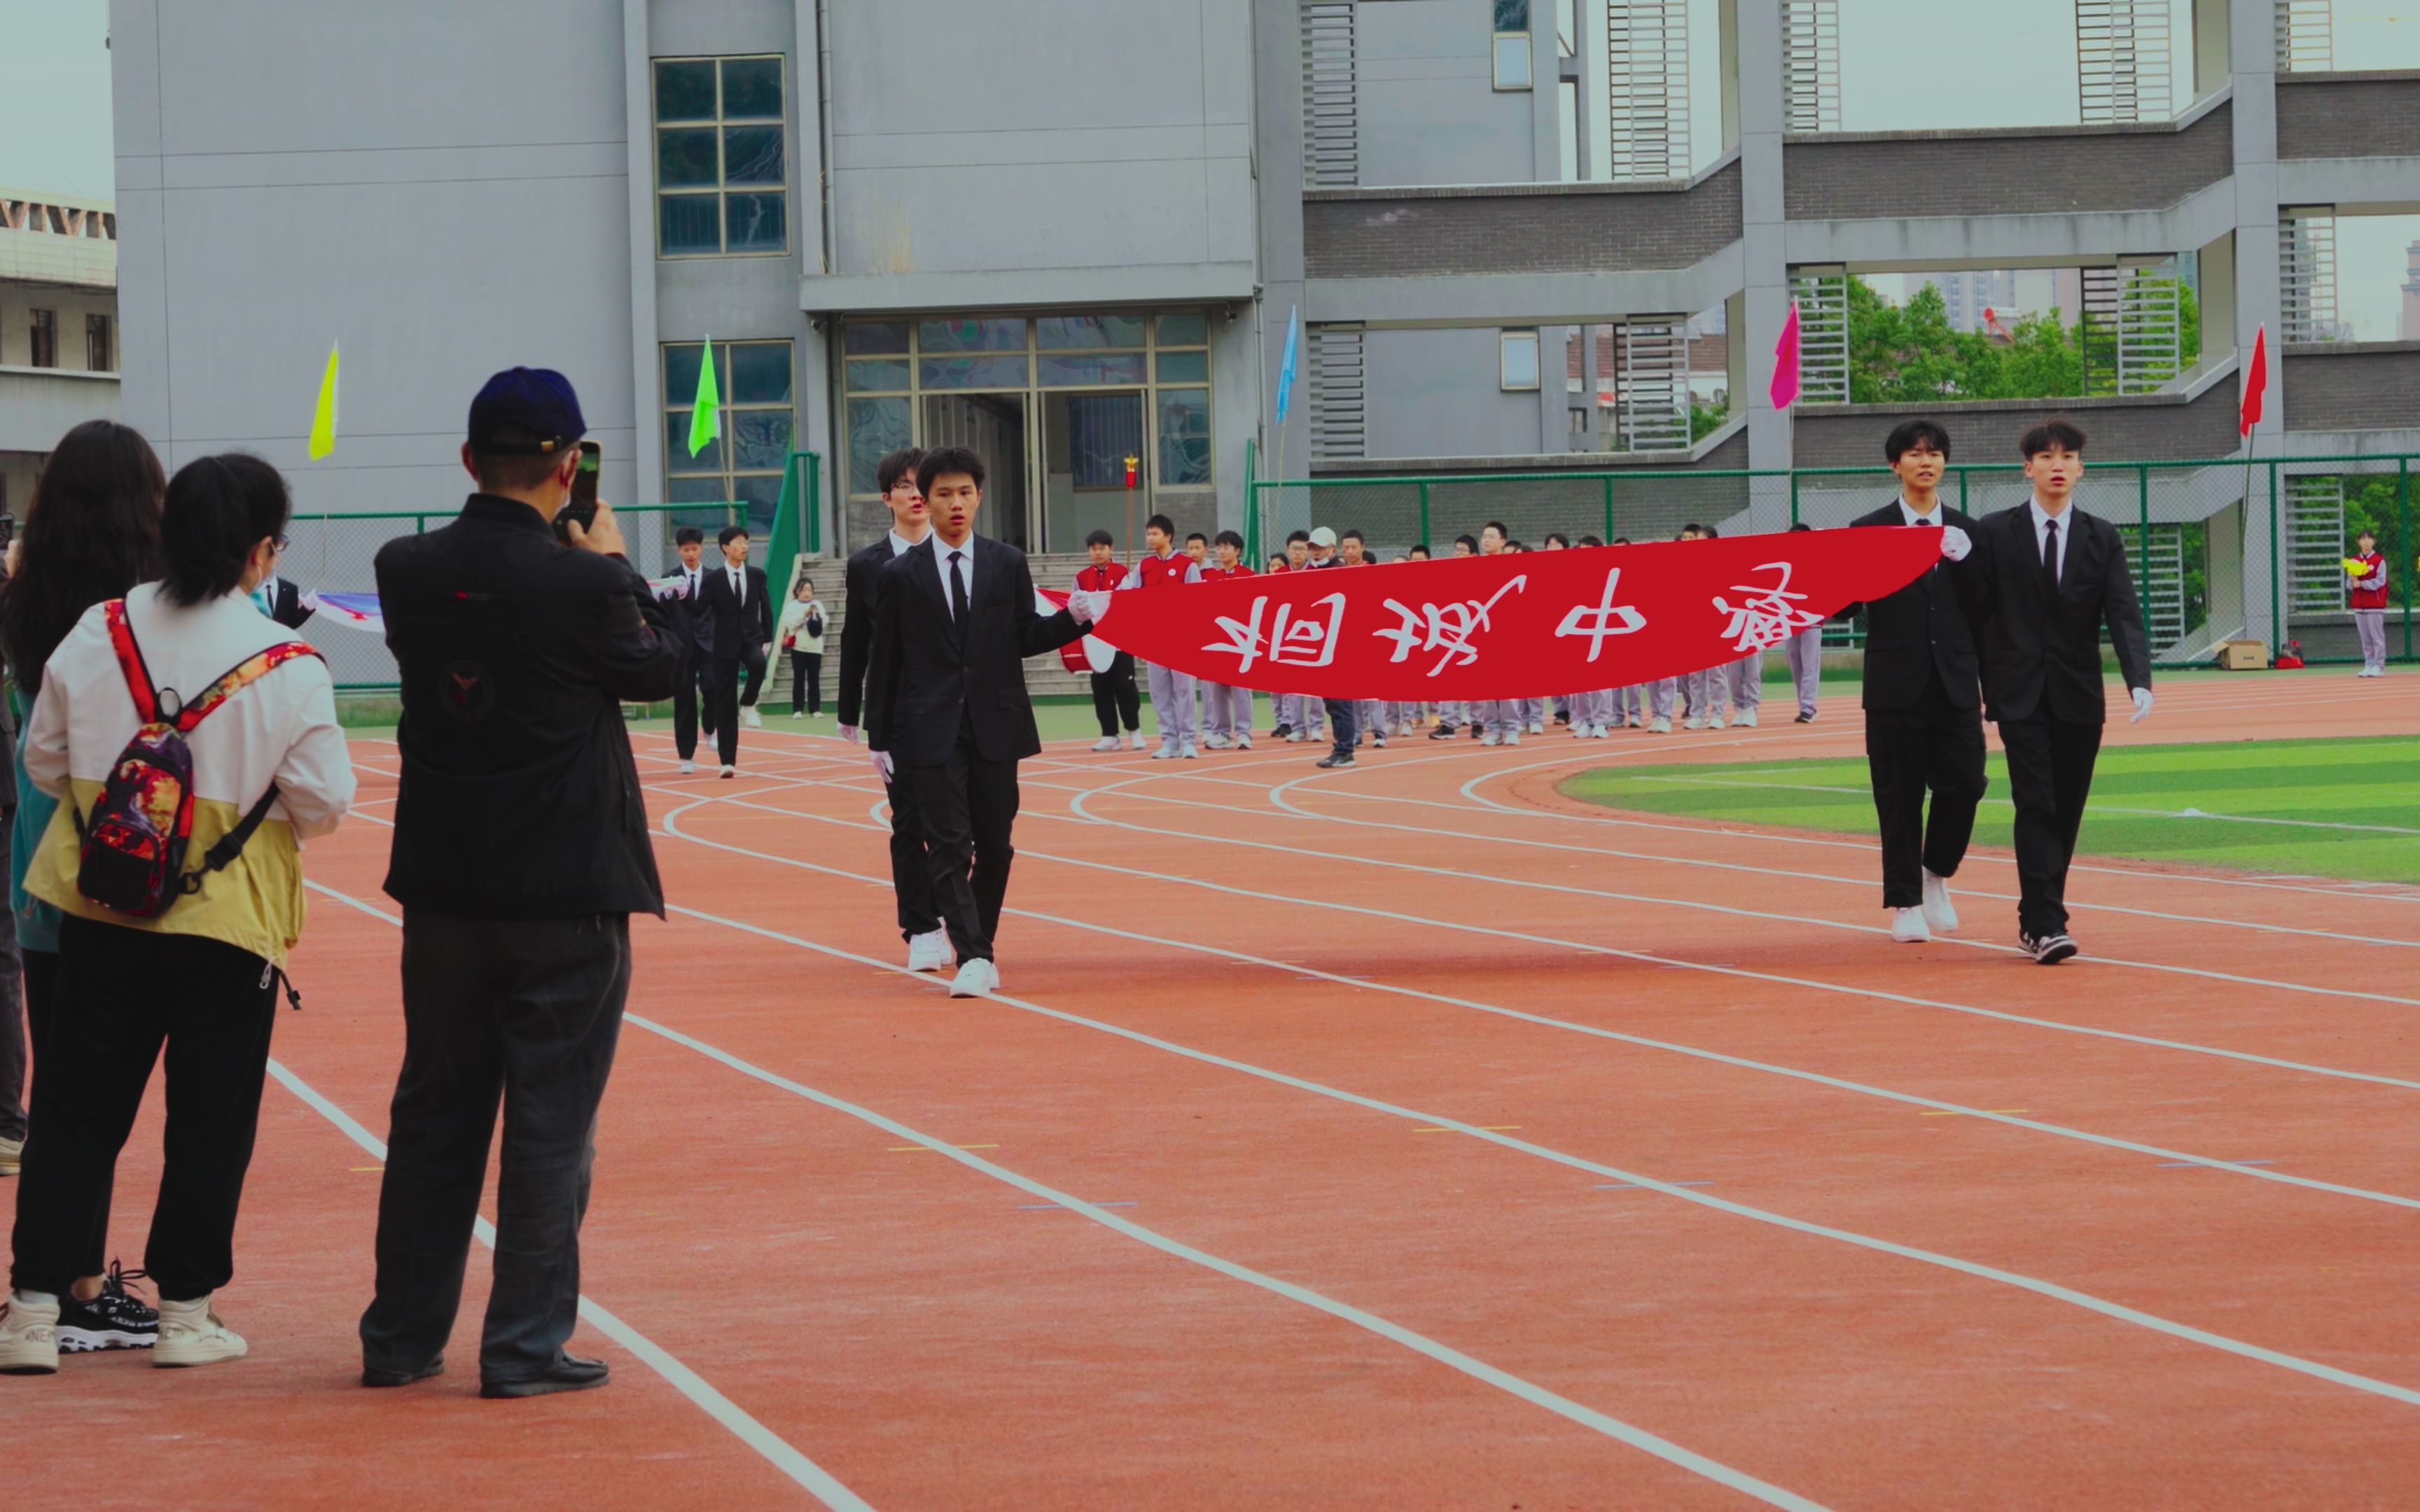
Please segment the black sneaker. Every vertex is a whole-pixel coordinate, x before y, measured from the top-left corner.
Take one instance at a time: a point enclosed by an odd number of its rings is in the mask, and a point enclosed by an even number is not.
[[[60,1353],[91,1352],[112,1350],[154,1348],[158,1334],[158,1312],[129,1292],[124,1282],[146,1277],[144,1271],[126,1272],[114,1260],[98,1296],[88,1302],[78,1301],[70,1294],[61,1295],[57,1337]]]
[[[1442,723],[1428,734],[1428,738],[1435,740],[1450,740],[1460,732],[1460,727],[1450,723]]]
[[[2071,936],[2063,932],[2055,932],[2037,937],[2020,933],[2021,943],[2032,955],[2037,964],[2047,965],[2056,964],[2077,955],[2080,949]]]
[[[1332,753],[1317,762],[1315,765],[1321,768],[1350,768],[1357,765],[1355,758],[1350,752],[1344,753]]]
[[[1795,718],[1793,722],[1801,724],[1814,723],[1816,717],[1813,714],[1806,713],[1801,713]]]
[[[1274,741],[1282,741],[1288,736],[1292,729],[1291,725],[1284,723],[1280,723],[1273,727],[1268,738]]]

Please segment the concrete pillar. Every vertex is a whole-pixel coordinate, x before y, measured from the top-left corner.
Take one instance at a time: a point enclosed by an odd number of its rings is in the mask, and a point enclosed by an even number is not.
[[[1277,387],[1291,311],[1305,303],[1302,130],[1302,32],[1297,6],[1253,6],[1252,11],[1256,88],[1255,146],[1259,203],[1260,294],[1251,310],[1257,354],[1248,409],[1217,415],[1218,424],[1243,424],[1258,439],[1257,474],[1262,478],[1308,475],[1310,452],[1308,404],[1308,327],[1320,314],[1305,306],[1300,373],[1282,436],[1275,424]],[[1243,515],[1251,502],[1238,499],[1236,528],[1250,538]],[[1227,505],[1222,488],[1221,517]]]
[[[659,346],[653,113],[648,0],[624,0],[625,89],[628,133],[630,332],[635,424],[633,501],[659,500],[665,495],[663,404]]]
[[[1743,344],[1746,371],[1745,405],[1750,468],[1761,470],[1792,467],[1791,414],[1775,409],[1770,401],[1775,348],[1790,305],[1783,189],[1784,63],[1780,0],[1738,0],[1724,11],[1733,33],[1724,53],[1737,59],[1736,89],[1742,163],[1743,229],[1745,262],[1745,320],[1733,326],[1734,339]],[[1780,531],[1788,525],[1788,487],[1782,480],[1760,480],[1749,500],[1750,517],[1756,531]]]
[[[2269,336],[2270,378],[2262,419],[2250,439],[2253,455],[2275,456],[2286,451],[2280,323],[2282,306],[2278,242],[2278,178],[2276,150],[2274,0],[2233,0],[2229,8],[2236,224],[2234,254],[2235,336],[2240,361],[2248,363],[2256,332],[2265,328]],[[2256,471],[2245,510],[2242,595],[2248,634],[2275,647],[2283,639],[2278,601],[2282,581],[2272,584],[2276,569],[2267,472]]]

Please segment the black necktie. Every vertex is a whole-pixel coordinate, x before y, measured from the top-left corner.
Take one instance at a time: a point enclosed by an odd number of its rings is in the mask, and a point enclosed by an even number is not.
[[[2059,585],[2059,555],[2058,522],[2055,517],[2045,521],[2042,561],[2043,579],[2047,588],[2055,593]]]
[[[954,623],[962,626],[968,613],[968,598],[962,565],[963,551],[955,550],[949,552],[951,600]]]

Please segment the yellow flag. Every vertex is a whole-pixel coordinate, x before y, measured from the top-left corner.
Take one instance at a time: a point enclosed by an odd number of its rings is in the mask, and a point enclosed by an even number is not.
[[[334,446],[337,413],[337,394],[339,364],[337,345],[332,343],[316,404],[308,445],[308,456],[315,460],[330,455]]]
[[[2342,559],[2342,564],[2350,575],[2357,578],[2365,575],[2368,569],[2365,563],[2355,559]]]

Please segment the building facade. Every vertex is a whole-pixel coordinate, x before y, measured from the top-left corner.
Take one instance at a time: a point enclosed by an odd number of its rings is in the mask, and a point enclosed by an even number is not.
[[[119,404],[116,214],[109,202],[0,188],[0,513],[23,514],[46,455],[68,429],[90,419],[116,419]]]
[[[1335,480],[1466,471],[1708,473],[1703,488],[1639,486],[1641,534],[1673,512],[1754,529],[1840,515],[1872,486],[1789,487],[1785,469],[1870,465],[1900,408],[1848,403],[1845,340],[1827,322],[1850,273],[1963,272],[1975,296],[2052,274],[2115,332],[2106,396],[1939,407],[1978,455],[2053,409],[2079,412],[2102,455],[2154,462],[2236,455],[2237,373],[2258,328],[2277,346],[2271,404],[2250,444],[2261,455],[2420,450],[2420,350],[2332,340],[2334,219],[2420,204],[2420,76],[2336,71],[2279,0],[2195,0],[2189,37],[2078,48],[2089,124],[1978,131],[1840,131],[1834,0],[519,0],[512,6],[323,7],[290,0],[120,0],[114,10],[128,413],[171,457],[240,440],[294,470],[307,510],[440,508],[463,486],[451,439],[479,378],[513,362],[560,366],[580,384],[616,499],[741,501],[767,519],[793,467],[815,469],[826,551],[871,538],[874,459],[895,444],[968,441],[992,459],[987,530],[1042,551],[1165,511],[1188,529],[1245,522],[1248,474]],[[2211,543],[2211,624],[2275,640],[2290,587],[2238,474],[2182,477],[2159,519]],[[342,441],[327,464],[300,466],[313,383],[331,340],[346,352]],[[1770,407],[1771,353],[1793,300],[1807,317],[1807,394],[1793,410]],[[691,455],[687,412],[708,340],[727,413],[722,440]],[[2191,267],[2199,351],[2162,357],[2159,293]],[[2167,23],[2127,0],[2079,0],[2079,34],[2136,39]],[[1298,311],[1300,383],[1277,424],[1279,370]],[[1265,524],[1309,517],[1305,489],[1261,501]],[[1418,530],[1444,535],[1452,506],[1423,490]],[[2173,40],[2176,89],[2141,83]],[[535,59],[560,87],[527,87]]]

